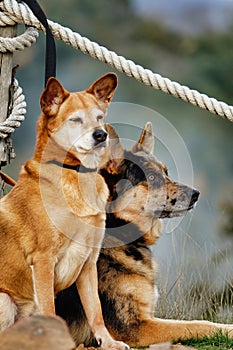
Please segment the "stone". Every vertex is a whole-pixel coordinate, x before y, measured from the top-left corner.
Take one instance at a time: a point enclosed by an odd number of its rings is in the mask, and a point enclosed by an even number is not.
[[[68,330],[68,328],[64,320],[59,317],[55,316],[41,316],[32,316],[28,318],[24,318],[18,321],[11,327],[6,330],[0,334],[0,345],[1,349],[8,350],[51,350],[70,350],[75,349],[75,344]]]

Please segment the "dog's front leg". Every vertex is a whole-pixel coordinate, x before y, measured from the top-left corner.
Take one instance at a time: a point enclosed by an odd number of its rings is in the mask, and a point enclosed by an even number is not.
[[[32,277],[34,293],[34,302],[36,306],[37,312],[42,315],[55,315],[54,296],[54,273],[55,263],[53,258],[43,258],[38,257],[33,259],[33,264],[30,266],[32,270]]]
[[[113,339],[106,328],[103,319],[101,306],[98,294],[98,286],[97,271],[95,259],[93,257],[88,259],[88,260],[83,267],[81,272],[76,282],[82,304],[85,311],[86,316],[91,329],[98,343],[102,349],[107,350],[124,350],[129,348],[125,343],[113,340]]]

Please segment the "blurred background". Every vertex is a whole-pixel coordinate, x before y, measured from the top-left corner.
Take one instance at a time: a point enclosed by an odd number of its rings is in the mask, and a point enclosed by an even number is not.
[[[233,144],[232,137],[233,125],[228,121],[142,84],[118,72],[119,84],[114,100],[113,110],[109,112],[109,121],[118,123],[120,136],[132,140],[136,140],[145,122],[151,120],[155,131],[156,145],[155,155],[167,165],[171,179],[184,178],[182,174],[188,168],[192,170],[186,173],[186,183],[192,185],[202,193],[195,210],[177,223],[175,218],[164,222],[164,232],[153,250],[159,266],[158,282],[161,295],[157,314],[161,316],[186,318],[203,317],[232,321],[233,257],[233,185],[232,181],[233,169]],[[141,65],[164,76],[233,105],[233,0],[100,0],[96,1],[88,0],[40,0],[41,5],[49,18]],[[17,77],[26,96],[27,104],[27,118],[20,128],[14,134],[14,144],[17,156],[5,170],[16,179],[21,164],[33,154],[36,122],[40,112],[39,99],[44,83],[44,66],[45,38],[41,32],[38,42],[30,48],[14,55],[15,64],[21,65]],[[96,78],[113,69],[91,58],[57,40],[57,77],[68,90],[75,91],[87,88]],[[169,155],[176,154],[177,162]],[[129,125],[124,127],[124,122]]]

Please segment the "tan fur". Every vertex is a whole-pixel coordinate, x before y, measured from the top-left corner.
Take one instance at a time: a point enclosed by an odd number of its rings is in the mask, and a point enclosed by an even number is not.
[[[95,81],[87,91],[71,93],[65,90],[55,78],[50,78],[41,97],[41,106],[42,112],[38,122],[36,146],[34,155],[22,168],[17,183],[10,193],[1,200],[0,217],[1,226],[0,247],[0,305],[4,304],[7,309],[0,314],[0,325],[1,331],[21,317],[34,314],[55,315],[54,294],[76,282],[89,324],[97,340],[102,344],[102,349],[126,349],[125,343],[113,341],[104,325],[97,289],[97,280],[96,263],[104,234],[105,220],[105,207],[108,196],[108,189],[102,177],[95,172],[79,173],[72,166],[83,165],[89,169],[99,167],[106,151],[107,137],[104,125],[107,109],[117,84],[117,78],[112,72]]]

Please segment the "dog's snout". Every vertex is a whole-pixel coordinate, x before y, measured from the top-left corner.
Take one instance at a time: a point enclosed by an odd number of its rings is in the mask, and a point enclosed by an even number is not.
[[[94,140],[98,142],[99,143],[104,142],[107,138],[107,132],[105,130],[101,129],[97,129],[93,134],[93,136]]]
[[[194,203],[198,200],[200,193],[200,192],[194,189],[193,188],[191,195],[190,205],[194,205]]]

